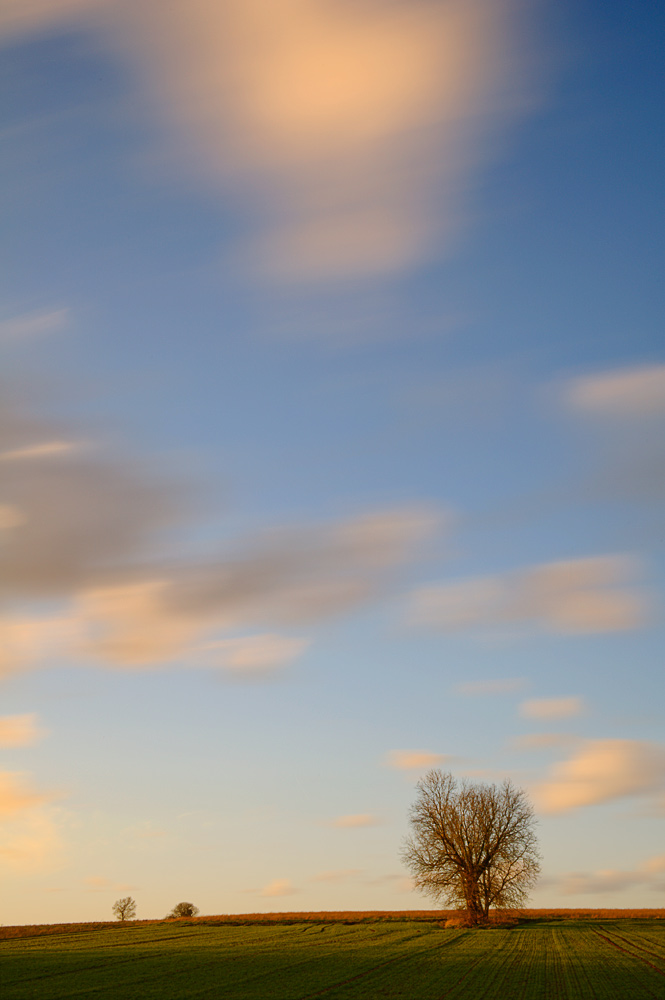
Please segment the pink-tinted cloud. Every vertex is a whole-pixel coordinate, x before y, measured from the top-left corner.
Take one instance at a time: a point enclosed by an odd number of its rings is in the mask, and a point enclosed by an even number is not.
[[[251,238],[246,254],[253,267],[277,280],[315,281],[389,273],[418,262],[449,241],[463,220],[465,197],[475,170],[488,153],[485,136],[526,109],[525,82],[529,54],[520,37],[520,7],[511,0],[424,0],[408,4],[363,0],[348,4],[321,0],[153,0],[8,0],[0,17],[0,33],[27,33],[52,29],[59,22],[95,32],[123,62],[133,62],[132,80],[145,107],[161,120],[186,170],[194,171],[244,209]]]
[[[483,577],[421,588],[412,595],[409,617],[412,622],[448,631],[513,625],[524,625],[567,634],[618,631],[638,628],[644,624],[650,608],[645,593],[633,583],[640,574],[640,565],[634,557],[608,555],[600,557],[582,558],[542,564],[497,576]]]
[[[447,756],[442,754],[424,750],[392,750],[387,756],[387,763],[390,767],[401,770],[422,770],[438,766],[446,760]]]
[[[547,813],[558,813],[626,797],[654,795],[665,788],[665,746],[645,741],[610,739],[585,741],[574,755],[566,761],[553,765],[549,778],[533,789],[537,807]]]
[[[0,747],[24,747],[34,745],[42,740],[46,734],[45,730],[39,726],[37,713],[24,714],[0,717]]]
[[[665,413],[665,364],[616,370],[573,379],[566,388],[566,399],[572,409],[585,413],[608,417],[639,418]]]
[[[353,814],[343,815],[333,820],[331,825],[335,827],[345,829],[367,827],[376,825],[380,822],[377,817],[370,813],[364,813],[360,814]]]
[[[536,719],[547,719],[568,718],[582,714],[585,705],[579,697],[572,696],[561,698],[533,699],[522,702],[519,708],[520,715],[525,718]]]
[[[266,897],[279,897],[293,895],[299,891],[292,883],[290,879],[275,879],[269,883],[260,890],[259,895]]]

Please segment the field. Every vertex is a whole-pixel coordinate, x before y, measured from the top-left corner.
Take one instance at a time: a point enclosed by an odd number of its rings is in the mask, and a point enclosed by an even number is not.
[[[665,920],[637,918],[564,919],[545,915],[511,926],[480,929],[444,928],[429,910],[428,919],[363,915],[355,919],[330,914],[284,915],[282,921],[263,918],[261,923],[224,918],[45,928],[2,928],[0,947],[0,988],[3,1000],[137,998],[213,998],[257,1000],[404,998],[411,1000],[537,1000],[588,1000],[665,1000]]]

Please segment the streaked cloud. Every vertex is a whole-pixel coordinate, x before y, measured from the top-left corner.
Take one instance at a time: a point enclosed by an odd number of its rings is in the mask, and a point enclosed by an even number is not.
[[[0,531],[7,531],[20,526],[26,522],[26,518],[16,506],[8,505],[0,505]]]
[[[219,640],[206,644],[202,647],[204,655],[210,653],[215,662],[226,670],[237,676],[250,675],[248,676],[264,675],[283,668],[302,654],[309,644],[309,639],[290,637],[273,633],[268,633],[224,640]]]
[[[539,699],[532,699],[522,702],[519,707],[519,712],[522,717],[533,719],[551,719],[566,718],[579,715],[584,711],[584,703],[580,697],[571,696],[571,697]]]
[[[103,876],[90,876],[83,879],[83,884],[88,892],[94,892],[112,891],[116,892],[127,892],[135,890],[137,887],[131,884],[114,882]]]
[[[70,437],[51,433],[48,422],[5,405],[0,411],[0,455],[4,455],[1,521],[3,558],[0,568],[0,595],[12,601],[59,600],[61,612],[47,616],[7,611],[0,621],[0,669],[6,672],[54,660],[63,653],[81,660],[93,658],[121,667],[151,667],[187,656],[204,667],[216,650],[222,665],[238,674],[274,670],[300,655],[308,639],[254,630],[277,626],[304,625],[354,609],[376,598],[394,571],[417,555],[420,546],[449,523],[449,515],[421,505],[369,511],[345,519],[271,529],[237,542],[233,549],[203,557],[170,557],[160,542],[167,527],[184,525],[184,487],[140,460],[115,453],[69,449]],[[251,629],[253,634],[239,638],[223,634]]]
[[[245,554],[199,562],[191,561],[172,565],[166,578],[85,591],[76,601],[76,616],[86,623],[88,638],[82,646],[86,654],[120,665],[144,666],[175,659],[187,650],[210,650],[212,640],[201,645],[205,635],[215,631],[269,623],[304,624],[346,611],[372,600],[388,570],[406,560],[437,524],[431,511],[405,510],[370,514],[330,524],[269,532],[264,538],[247,541]],[[303,651],[305,640],[272,636],[218,641],[233,669],[250,669],[250,662],[277,665]]]
[[[63,847],[57,817],[49,806],[41,806],[36,808],[31,808],[7,819],[2,819],[0,813],[0,867],[26,872],[41,870],[51,870],[60,866]]]
[[[374,826],[379,824],[379,819],[371,813],[363,813],[361,814],[355,814],[343,815],[333,820],[331,825],[338,828],[356,828]]]
[[[46,731],[40,727],[36,712],[27,714],[15,715],[0,717],[0,747],[25,747],[35,745],[45,737]]]
[[[0,322],[0,343],[5,342],[27,340],[55,332],[61,329],[66,325],[69,315],[69,310],[65,308],[48,310],[29,313],[7,319]],[[0,32],[2,29],[2,14],[0,14]],[[30,4],[20,4],[25,8]]]
[[[389,767],[401,770],[420,770],[435,767],[441,764],[447,759],[447,755],[424,750],[393,750],[388,753],[386,760]]]
[[[608,555],[545,563],[498,576],[477,577],[457,582],[421,588],[412,595],[409,616],[411,623],[446,630],[459,630],[510,625],[524,625],[566,634],[620,631],[638,628],[645,623],[650,608],[646,594],[633,583],[642,573],[637,558],[623,555]]]
[[[556,733],[539,733],[535,734],[524,734],[514,738],[510,742],[510,748],[525,752],[564,747],[576,739],[568,734]]]
[[[534,796],[538,808],[547,813],[557,813],[625,797],[651,795],[665,789],[665,746],[645,741],[611,739],[585,741],[575,755],[553,767],[549,778],[534,789]]]
[[[569,406],[574,410],[595,415],[617,417],[643,417],[659,414],[665,414],[665,364],[622,369],[573,379],[566,387],[565,394]]]
[[[350,5],[317,0],[174,0],[167,5],[151,0],[119,5],[111,0],[35,0],[23,5],[13,0],[2,16],[0,30],[23,33],[51,28],[59,19],[99,33],[110,47],[134,63],[133,82],[140,85],[145,106],[158,115],[173,138],[172,154],[243,208],[248,238],[247,258],[256,269],[278,280],[316,280],[384,274],[418,263],[449,242],[465,219],[465,201],[474,172],[487,156],[499,122],[509,122],[528,107],[526,65],[534,65],[520,35],[520,7],[510,0],[422,0],[407,5],[364,0]]]
[[[487,696],[507,694],[513,693],[521,690],[526,686],[527,682],[525,678],[507,678],[505,679],[490,679],[459,683],[454,687],[455,692],[461,695],[473,697],[480,696]]]
[[[0,452],[0,462],[8,462],[39,459],[51,457],[69,453],[81,446],[76,442],[60,440],[53,440],[39,443],[26,447]]]
[[[558,886],[561,895],[600,895],[618,892],[641,885],[660,891],[665,890],[665,855],[649,859],[637,868],[630,870],[606,869],[590,873],[574,872],[550,881],[550,883]]]
[[[112,887],[112,883],[108,878],[101,876],[92,876],[84,878],[84,884],[89,891],[103,891]]]
[[[30,784],[27,776],[18,772],[0,771],[0,866],[28,871],[46,868],[55,863],[62,847],[53,807],[50,804],[55,795],[35,790]]]
[[[278,897],[296,894],[299,890],[295,887],[289,879],[275,879],[262,888],[258,894],[264,897]]]
[[[122,573],[132,576],[161,531],[174,524],[183,509],[183,488],[150,467],[150,463],[104,449],[94,450],[72,447],[80,438],[67,433],[50,421],[33,415],[20,406],[3,402],[0,406],[0,454],[4,459],[2,464],[3,504],[20,514],[21,521],[9,531],[3,531],[0,570],[0,597],[12,599],[71,598],[76,590],[116,579]]]
[[[353,868],[323,871],[311,877],[311,881],[315,882],[338,883],[343,883],[353,879],[362,873],[363,869]]]
[[[68,615],[47,617],[25,614],[0,616],[0,676],[19,670],[36,667],[48,659],[55,659],[65,653],[71,653],[81,641],[81,624],[75,617]]]
[[[35,791],[27,784],[23,775],[16,772],[0,771],[0,817],[10,817],[51,800],[52,796]]]

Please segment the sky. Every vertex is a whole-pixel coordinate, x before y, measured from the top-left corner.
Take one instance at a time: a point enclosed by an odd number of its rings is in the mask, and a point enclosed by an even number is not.
[[[418,909],[436,905],[413,891],[399,854],[418,780],[432,766],[473,782],[513,781],[535,804],[543,872],[530,904],[541,907],[665,907],[665,687],[663,670],[665,353],[662,332],[663,205],[662,6],[609,0],[84,0],[5,0],[0,15],[2,58],[3,263],[0,282],[0,855],[3,924],[110,919],[113,900],[132,894],[141,918],[161,917],[182,899],[210,914],[285,910]]]

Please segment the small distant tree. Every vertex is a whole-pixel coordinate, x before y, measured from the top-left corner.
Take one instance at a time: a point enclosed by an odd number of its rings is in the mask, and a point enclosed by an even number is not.
[[[410,814],[412,834],[404,843],[402,858],[412,874],[415,887],[434,898],[466,909],[468,923],[475,924],[487,921],[490,908],[518,907],[524,904],[540,870],[537,842],[534,830],[535,816],[525,793],[506,780],[501,786],[458,781],[450,774],[433,769],[417,785],[418,796]]]
[[[124,921],[134,919],[136,915],[136,901],[130,896],[119,899],[113,904],[112,909],[113,913],[117,920],[124,922]]]
[[[199,912],[199,908],[190,902],[180,902],[174,906],[171,912],[167,915],[167,919],[171,918],[192,917],[196,916]]]

